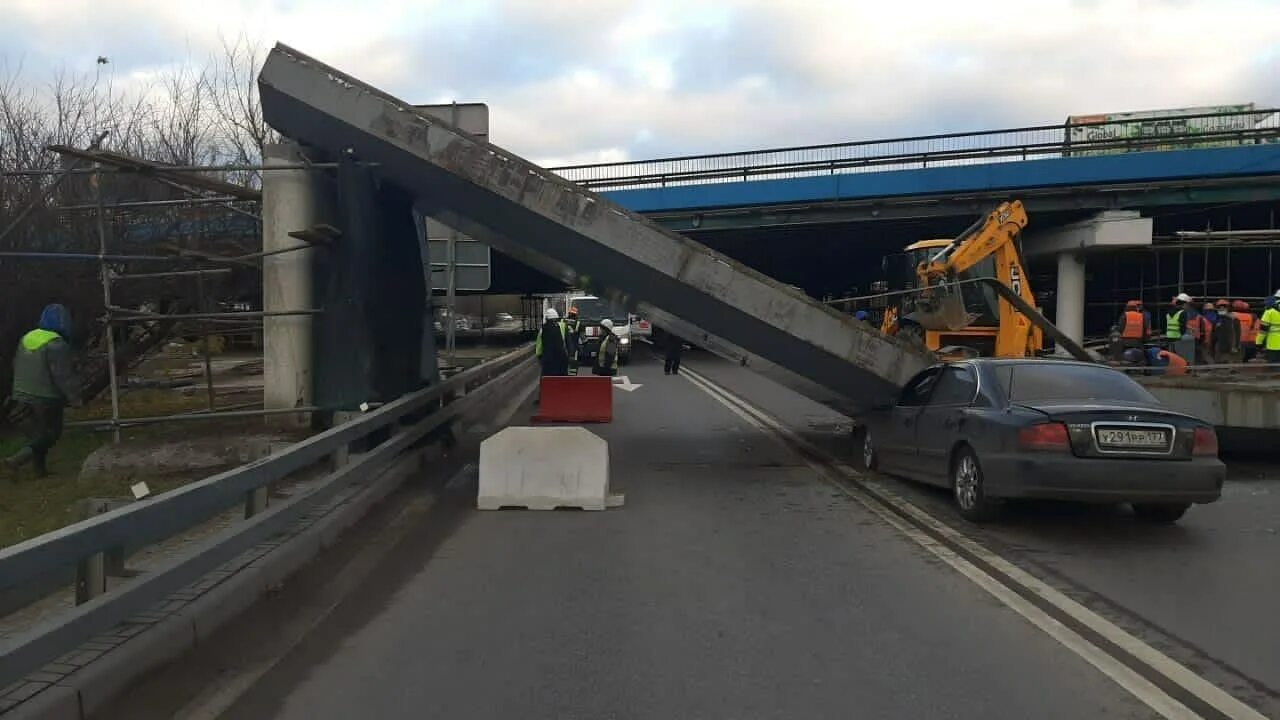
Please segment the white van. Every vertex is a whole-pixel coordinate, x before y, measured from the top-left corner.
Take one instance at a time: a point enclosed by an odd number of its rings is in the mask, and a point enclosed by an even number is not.
[[[630,316],[623,308],[616,306],[609,301],[592,295],[582,295],[568,298],[568,306],[577,308],[581,326],[582,340],[579,353],[579,362],[583,365],[593,364],[601,335],[600,321],[607,317],[613,321],[613,333],[619,337],[619,364],[627,364],[630,358],[632,342]]]

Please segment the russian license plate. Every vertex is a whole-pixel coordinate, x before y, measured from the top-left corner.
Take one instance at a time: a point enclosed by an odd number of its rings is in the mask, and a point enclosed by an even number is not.
[[[1159,449],[1164,449],[1168,443],[1166,430],[1160,429],[1109,429],[1101,428],[1097,430],[1099,443],[1104,446],[1118,448]]]

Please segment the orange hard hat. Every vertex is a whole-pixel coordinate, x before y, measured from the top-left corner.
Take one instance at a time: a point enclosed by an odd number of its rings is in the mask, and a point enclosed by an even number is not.
[[[1239,311],[1248,311],[1249,307],[1248,303],[1242,300],[1237,300],[1232,303],[1233,309]]]
[[[1128,300],[1125,305],[1126,309],[1135,309],[1141,306],[1141,301],[1137,300]]]

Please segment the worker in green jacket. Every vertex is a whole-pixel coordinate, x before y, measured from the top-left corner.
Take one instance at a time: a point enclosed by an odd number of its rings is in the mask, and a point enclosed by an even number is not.
[[[3,461],[12,472],[31,460],[37,477],[48,476],[47,454],[61,436],[64,407],[69,404],[79,407],[82,403],[80,382],[72,368],[72,350],[68,340],[71,325],[69,313],[63,305],[52,304],[45,307],[41,314],[38,328],[24,335],[18,344],[13,363],[13,399],[27,410],[27,426],[28,444]]]

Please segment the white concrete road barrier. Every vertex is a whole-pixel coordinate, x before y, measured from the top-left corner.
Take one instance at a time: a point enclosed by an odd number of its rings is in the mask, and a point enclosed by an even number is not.
[[[609,455],[607,442],[582,427],[508,427],[481,443],[477,507],[483,511],[508,507],[521,507],[537,510],[549,510],[561,507],[601,510],[621,504],[621,496],[609,496]]]

